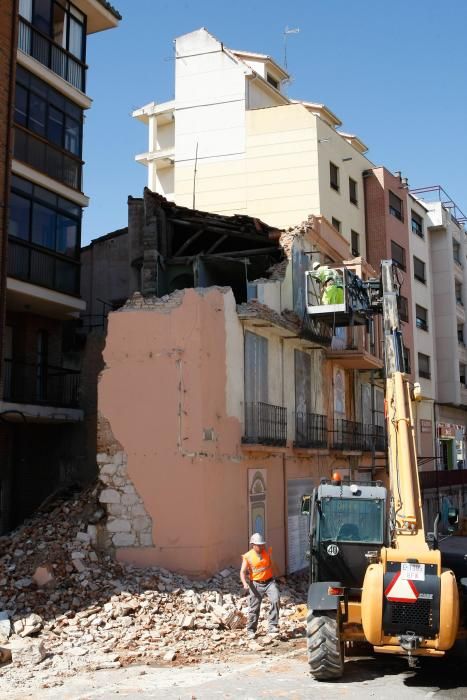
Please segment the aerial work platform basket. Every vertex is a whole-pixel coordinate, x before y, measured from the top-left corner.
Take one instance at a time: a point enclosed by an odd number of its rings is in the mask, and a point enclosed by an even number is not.
[[[340,327],[366,324],[371,310],[371,306],[367,286],[356,274],[344,266],[329,267],[327,266],[315,265],[313,270],[305,272],[306,294],[307,314],[331,325]]]

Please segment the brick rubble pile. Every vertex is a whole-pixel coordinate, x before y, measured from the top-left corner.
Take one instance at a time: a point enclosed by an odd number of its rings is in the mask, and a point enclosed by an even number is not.
[[[64,677],[83,669],[114,668],[132,663],[167,663],[190,664],[206,658],[210,660],[230,658],[237,653],[273,653],[275,648],[303,635],[306,580],[301,578],[281,584],[281,636],[275,641],[261,633],[255,641],[247,640],[244,627],[248,603],[239,580],[238,569],[228,568],[205,581],[193,580],[161,568],[139,569],[122,565],[97,549],[97,522],[103,515],[95,489],[56,504],[50,512],[38,514],[11,534],[0,538],[0,665],[3,683],[16,687],[33,680],[45,687],[62,683]],[[266,602],[262,609],[261,629],[266,631]]]

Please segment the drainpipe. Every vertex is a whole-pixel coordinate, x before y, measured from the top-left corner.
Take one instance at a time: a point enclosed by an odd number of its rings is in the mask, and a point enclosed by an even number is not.
[[[1,247],[0,252],[0,374],[0,399],[3,398],[3,348],[4,328],[6,313],[6,295],[8,232],[8,206],[10,186],[12,151],[12,135],[13,101],[15,86],[15,70],[16,66],[17,34],[18,0],[13,0],[12,5],[11,34],[11,41],[9,61],[9,79],[7,105],[8,103],[8,112],[6,122],[6,129],[5,150],[1,160],[4,164],[5,169],[4,180],[4,188],[0,205],[1,209],[0,236]]]

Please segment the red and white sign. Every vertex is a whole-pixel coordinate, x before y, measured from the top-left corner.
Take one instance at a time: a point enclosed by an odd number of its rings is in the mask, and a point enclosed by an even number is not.
[[[412,580],[401,578],[401,573],[399,570],[396,574],[385,590],[385,596],[389,602],[414,603],[418,600],[419,594]]]

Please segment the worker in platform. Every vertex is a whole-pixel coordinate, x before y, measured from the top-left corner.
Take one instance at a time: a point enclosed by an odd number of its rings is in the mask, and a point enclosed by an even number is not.
[[[256,635],[262,600],[266,595],[270,602],[268,634],[276,637],[279,633],[279,618],[280,600],[279,591],[274,578],[275,565],[272,559],[272,548],[266,549],[266,543],[262,535],[254,532],[250,540],[251,548],[246,554],[242,555],[242,564],[240,572],[240,577],[245,590],[250,590],[247,629],[248,638],[253,639]]]

